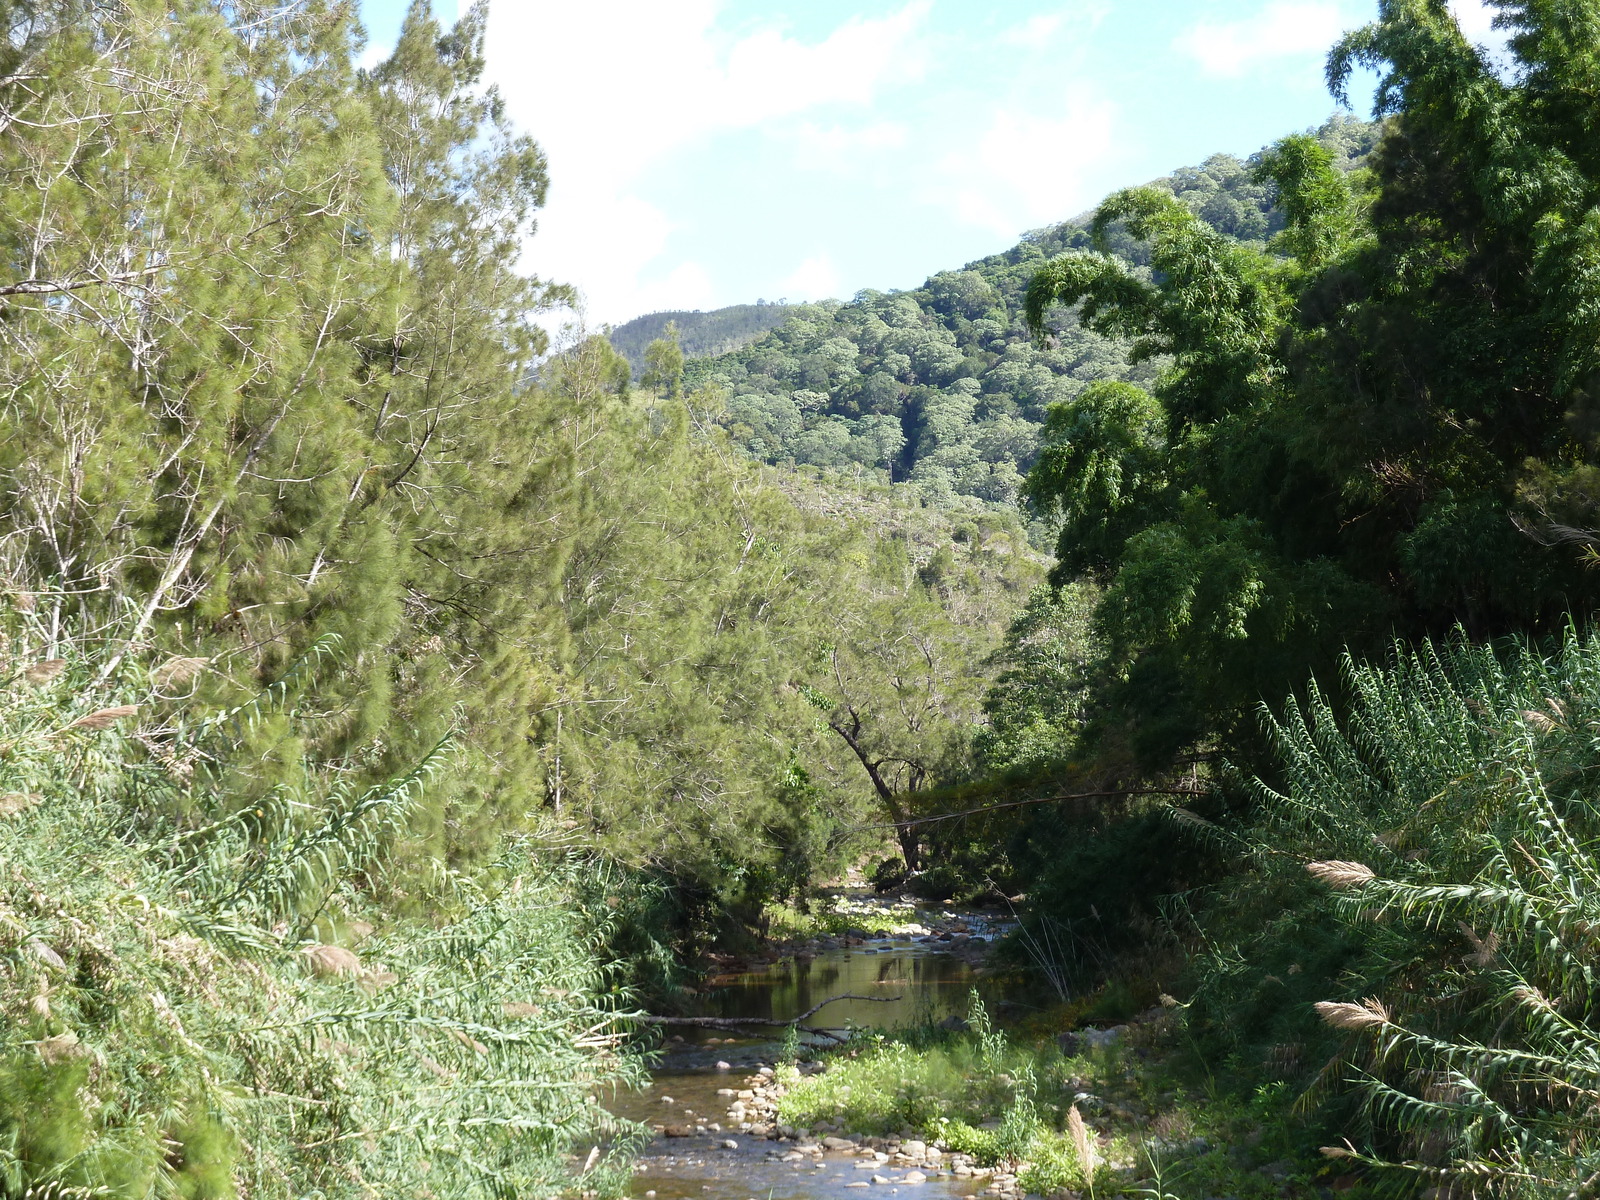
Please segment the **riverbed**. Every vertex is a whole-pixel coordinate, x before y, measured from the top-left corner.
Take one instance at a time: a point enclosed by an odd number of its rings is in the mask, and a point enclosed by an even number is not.
[[[921,1200],[975,1196],[983,1183],[929,1170],[925,1182],[904,1182],[908,1172],[863,1151],[853,1153],[821,1148],[822,1131],[798,1130],[783,1140],[754,1135],[727,1116],[731,1093],[743,1088],[745,1078],[772,1066],[780,1053],[779,1029],[724,1030],[675,1028],[646,1089],[611,1097],[606,1106],[618,1115],[652,1126],[658,1134],[640,1157],[632,1196],[648,1200],[862,1200],[875,1194],[916,1196]],[[843,1033],[851,1029],[895,1027],[963,1018],[975,987],[982,996],[992,991],[975,962],[1005,924],[978,914],[922,909],[896,913],[905,932],[825,939],[776,962],[714,977],[698,998],[697,1016],[790,1020],[835,997],[862,997],[828,1002],[806,1024]]]

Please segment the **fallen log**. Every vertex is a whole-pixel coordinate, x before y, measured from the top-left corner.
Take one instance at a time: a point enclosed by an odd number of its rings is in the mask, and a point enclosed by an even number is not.
[[[732,1030],[747,1026],[755,1026],[784,1028],[793,1027],[802,1031],[843,1041],[848,1040],[832,1030],[801,1024],[807,1019],[829,1004],[842,1000],[856,1000],[878,1003],[900,1001],[901,996],[886,997],[844,994],[829,998],[791,1019],[751,1017],[677,1017],[643,1014],[632,1018],[642,1024],[660,1026],[680,1026]]]

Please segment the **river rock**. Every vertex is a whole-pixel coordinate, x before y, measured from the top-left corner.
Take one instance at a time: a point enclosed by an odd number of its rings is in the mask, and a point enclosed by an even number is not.
[[[825,1149],[833,1151],[852,1151],[858,1148],[856,1143],[844,1138],[831,1136],[822,1139],[822,1144]]]
[[[665,1137],[679,1139],[694,1136],[694,1131],[692,1127],[684,1125],[666,1125],[662,1131]]]
[[[907,1173],[901,1181],[907,1184],[921,1184],[926,1182],[927,1177],[924,1173],[914,1170]]]
[[[740,1147],[736,1139],[723,1139],[719,1144],[722,1149],[729,1150],[736,1150]]]
[[[879,1174],[875,1174],[871,1176],[870,1182],[874,1184],[887,1184],[891,1181],[886,1177]]]
[[[918,1140],[913,1140],[902,1143],[901,1152],[911,1158],[922,1158],[926,1153],[928,1148],[925,1142]]]
[[[718,1061],[716,1064],[716,1070],[721,1071],[727,1071],[731,1070],[731,1064],[726,1061]]]
[[[721,1088],[716,1090],[716,1095],[720,1097],[733,1097],[737,1094],[735,1090],[730,1088]]]

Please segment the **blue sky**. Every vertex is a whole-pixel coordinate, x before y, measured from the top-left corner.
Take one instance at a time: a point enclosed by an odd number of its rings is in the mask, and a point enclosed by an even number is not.
[[[663,308],[705,308],[757,299],[847,297],[862,288],[913,288],[931,273],[1006,248],[1025,230],[1083,212],[1114,187],[1144,181],[1221,151],[1243,155],[1288,132],[1318,124],[1335,110],[1322,82],[1322,59],[1337,34],[1373,18],[1374,0],[600,0],[491,0],[489,74],[505,95],[513,118],[543,143],[551,159],[552,199],[524,259],[529,270],[578,285],[590,324],[616,323]],[[390,43],[406,0],[363,0],[375,54]],[[1455,0],[1462,26],[1478,41],[1492,38],[1480,0]],[[434,0],[442,18],[457,15],[453,0]]]

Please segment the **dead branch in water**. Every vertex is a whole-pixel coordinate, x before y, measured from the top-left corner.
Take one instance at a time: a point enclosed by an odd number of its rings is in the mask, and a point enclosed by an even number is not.
[[[785,1020],[754,1017],[680,1017],[641,1015],[633,1018],[642,1024],[660,1026],[680,1026],[732,1030],[751,1025],[782,1028],[793,1027],[805,1032],[829,1037],[839,1041],[847,1040],[834,1031],[818,1027],[806,1026],[801,1023],[831,1003],[842,1000],[857,1000],[876,1003],[894,1002],[904,998],[900,996],[891,997],[844,994],[827,999],[791,1019]]]

